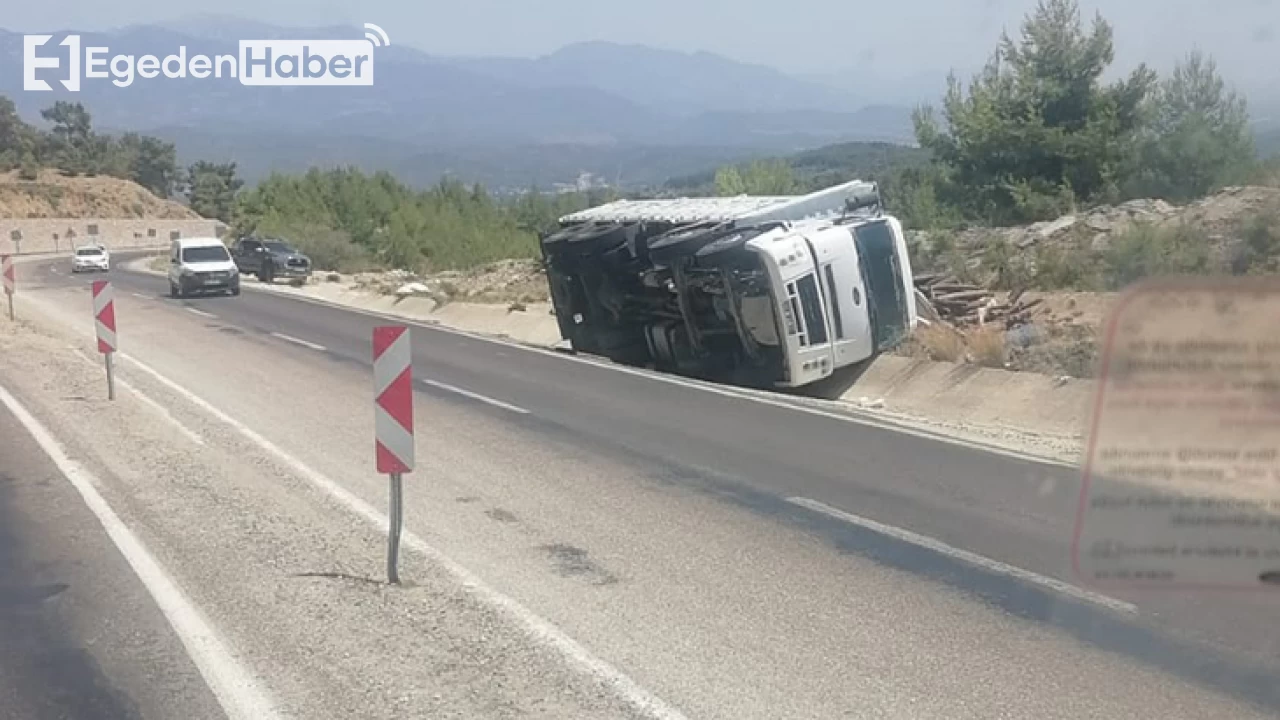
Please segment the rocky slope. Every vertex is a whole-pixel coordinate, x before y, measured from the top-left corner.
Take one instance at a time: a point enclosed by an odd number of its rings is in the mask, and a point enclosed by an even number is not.
[[[54,170],[40,170],[36,180],[21,180],[17,171],[0,174],[0,218],[61,218],[198,220],[200,216],[178,202],[160,199],[136,183],[107,176],[83,177],[67,177]]]

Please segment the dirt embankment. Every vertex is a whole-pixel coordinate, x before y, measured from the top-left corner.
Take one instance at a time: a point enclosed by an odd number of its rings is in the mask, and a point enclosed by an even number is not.
[[[1141,276],[1178,273],[1251,274],[1275,272],[1280,261],[1280,187],[1233,187],[1180,207],[1154,198],[1089,209],[1051,221],[1013,228],[972,228],[954,233],[909,232],[909,240],[919,259],[917,273],[953,292],[936,309],[942,313],[897,352],[908,356],[1086,379],[1094,375],[1101,325],[1119,290]]]
[[[136,183],[108,176],[82,177],[68,177],[55,170],[40,170],[36,180],[21,180],[17,171],[0,174],[0,217],[25,219],[68,218],[199,220],[200,216],[180,203],[159,198]]]

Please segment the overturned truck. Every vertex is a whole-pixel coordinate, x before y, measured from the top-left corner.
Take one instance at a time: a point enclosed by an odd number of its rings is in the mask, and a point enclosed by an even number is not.
[[[604,356],[616,362],[651,367],[690,376],[754,386],[797,387],[825,378],[841,367],[858,363],[900,342],[917,322],[911,270],[901,224],[883,210],[877,185],[856,180],[803,196],[618,201],[562,217],[559,231],[541,238],[542,253],[559,329],[574,351]]]

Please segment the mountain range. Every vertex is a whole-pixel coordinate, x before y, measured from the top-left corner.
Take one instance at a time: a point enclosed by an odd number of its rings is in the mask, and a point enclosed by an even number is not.
[[[0,93],[11,97],[28,119],[60,98],[85,103],[99,128],[138,130],[177,142],[182,159],[236,160],[248,181],[273,170],[296,171],[315,165],[352,164],[370,169],[389,169],[418,184],[446,174],[499,185],[568,182],[586,171],[623,184],[646,184],[734,159],[796,151],[829,143],[856,140],[910,142],[909,107],[863,105],[849,91],[708,53],[684,53],[636,45],[589,42],[571,45],[539,58],[445,57],[394,44],[376,49],[376,82],[371,87],[246,87],[231,79],[138,79],[123,89],[106,80],[86,80],[77,94],[62,89],[54,71],[43,71],[54,92],[23,92],[21,72],[0,73]],[[364,33],[353,27],[289,28],[218,16],[201,16],[159,25],[136,25],[106,32],[80,32],[82,46],[108,46],[108,54],[165,56],[185,45],[188,55],[237,54],[238,39],[352,39]],[[0,66],[21,68],[22,34],[0,30]],[[41,54],[55,54],[66,31],[55,31]]]

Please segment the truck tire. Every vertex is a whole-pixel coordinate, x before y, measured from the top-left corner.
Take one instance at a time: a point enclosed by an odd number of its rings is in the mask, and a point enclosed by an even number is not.
[[[672,232],[654,239],[648,243],[648,257],[654,265],[669,266],[681,258],[692,256],[703,247],[728,233],[736,232],[730,228],[716,226],[708,227],[702,226]]]
[[[715,265],[727,256],[743,247],[750,240],[781,225],[780,223],[766,223],[762,225],[737,230],[721,235],[698,248],[694,254],[696,264],[703,266],[711,266]]]
[[[573,252],[581,254],[601,254],[615,249],[628,242],[635,234],[637,226],[633,224],[611,224],[584,231],[567,238],[567,245]]]
[[[590,225],[578,225],[561,230],[546,237],[541,240],[542,247],[547,254],[552,254],[560,251],[563,247],[569,238],[584,231]]]

